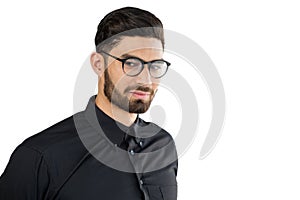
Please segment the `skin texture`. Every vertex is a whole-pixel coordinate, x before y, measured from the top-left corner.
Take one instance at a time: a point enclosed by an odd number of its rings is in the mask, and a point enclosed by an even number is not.
[[[141,113],[146,112],[150,105],[159,86],[159,79],[152,78],[149,73],[147,64],[138,76],[132,77],[126,75],[123,71],[121,62],[111,57],[107,57],[107,67],[105,66],[104,57],[100,54],[96,52],[93,52],[90,57],[90,62],[94,71],[98,76],[98,93],[96,99],[96,104],[102,111],[115,120],[127,126],[131,125],[137,117],[137,113]],[[128,36],[122,38],[119,44],[108,53],[118,57],[123,58],[129,55],[140,58],[145,61],[151,61],[157,59],[162,59],[163,51],[161,41],[155,38],[135,37],[126,37]]]

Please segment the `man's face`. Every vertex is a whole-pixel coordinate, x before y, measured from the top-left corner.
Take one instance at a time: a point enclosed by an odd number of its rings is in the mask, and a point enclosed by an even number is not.
[[[128,76],[123,72],[122,67],[122,63],[109,56],[107,59],[108,67],[104,74],[104,93],[105,95],[111,103],[126,111],[130,113],[143,113],[147,111],[154,97],[158,87],[159,83],[159,79],[156,79],[150,76],[147,64],[139,75],[132,77]],[[139,58],[145,61],[150,61],[158,59],[162,59],[163,52],[162,47],[161,41],[157,39],[153,38],[135,37],[124,37],[119,44],[119,45],[110,51],[109,54],[120,58],[135,57]]]

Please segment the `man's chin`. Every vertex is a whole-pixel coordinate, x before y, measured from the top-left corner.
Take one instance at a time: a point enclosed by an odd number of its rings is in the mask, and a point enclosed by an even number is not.
[[[143,113],[147,112],[148,109],[138,109],[134,110],[130,110],[129,113],[139,114],[143,114]]]
[[[150,101],[146,101],[146,102],[142,100],[137,100],[135,101],[131,103],[130,102],[129,109],[129,113],[133,113],[140,114],[145,113],[149,108],[151,103]]]

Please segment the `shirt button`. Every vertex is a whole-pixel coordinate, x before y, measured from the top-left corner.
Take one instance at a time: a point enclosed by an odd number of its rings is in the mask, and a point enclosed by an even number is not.
[[[143,185],[144,184],[143,180],[140,180],[140,184]]]
[[[134,155],[135,154],[134,150],[131,150],[129,151],[131,155]]]
[[[143,145],[143,141],[140,141],[139,144],[141,148]]]

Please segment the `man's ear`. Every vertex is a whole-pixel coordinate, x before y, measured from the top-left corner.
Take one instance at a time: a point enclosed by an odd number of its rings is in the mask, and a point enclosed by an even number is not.
[[[96,52],[93,52],[90,57],[90,63],[95,73],[100,77],[101,77],[105,69],[105,66],[104,57],[100,54]]]

